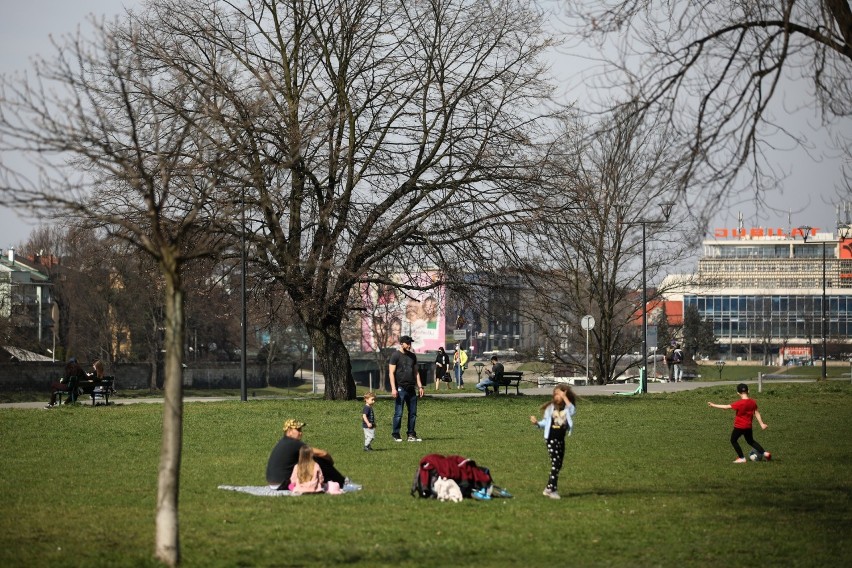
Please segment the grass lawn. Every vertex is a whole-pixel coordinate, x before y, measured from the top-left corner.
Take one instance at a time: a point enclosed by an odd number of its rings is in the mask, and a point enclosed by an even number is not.
[[[417,425],[423,443],[394,443],[390,440],[391,402],[383,397],[375,406],[380,430],[372,454],[361,450],[360,401],[332,403],[316,399],[194,403],[186,404],[180,505],[183,566],[746,566],[839,566],[852,564],[852,384],[833,381],[826,383],[764,385],[764,393],[753,393],[770,428],[754,435],[774,457],[772,462],[735,465],[729,442],[733,412],[708,408],[705,401],[728,403],[736,397],[731,386],[639,397],[589,397],[579,401],[575,435],[569,437],[558,502],[541,496],[549,466],[542,436],[527,420],[545,399],[531,396],[423,399]],[[140,404],[39,410],[0,410],[0,566],[153,566],[155,496],[162,406]],[[218,490],[217,484],[263,485],[266,460],[287,416],[306,420],[305,441],[332,452],[340,469],[365,488],[347,495],[264,498]],[[465,455],[490,468],[496,482],[513,493],[515,498],[455,504],[412,498],[408,492],[420,457],[432,452]]]

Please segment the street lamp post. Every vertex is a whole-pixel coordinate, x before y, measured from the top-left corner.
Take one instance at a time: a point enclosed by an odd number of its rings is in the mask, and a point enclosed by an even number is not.
[[[242,190],[241,209],[241,222],[242,226],[241,237],[241,362],[240,385],[240,400],[244,402],[247,401],[247,313],[246,286],[246,272],[247,264],[246,241],[245,208],[245,190],[244,186]]]
[[[827,356],[826,321],[827,317],[826,294],[826,240],[822,240],[822,289],[821,312],[821,328],[822,350],[822,361],[821,378],[826,381],[827,375]],[[808,226],[802,226],[797,228],[802,232],[803,240],[806,244],[812,227]]]
[[[646,264],[646,233],[648,224],[660,224],[668,221],[673,206],[673,202],[665,202],[660,205],[663,217],[662,221],[658,220],[638,220],[634,224],[642,224],[642,335],[642,360],[640,372],[640,380],[639,391],[646,394],[648,390],[647,367],[648,349],[647,340],[648,332],[647,309],[647,287]]]

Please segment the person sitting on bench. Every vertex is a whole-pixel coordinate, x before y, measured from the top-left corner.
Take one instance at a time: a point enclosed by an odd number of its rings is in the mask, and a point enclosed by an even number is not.
[[[492,393],[488,389],[488,387],[494,387],[493,394],[498,394],[500,384],[503,378],[504,368],[503,364],[498,361],[498,357],[496,355],[491,357],[492,369],[485,369],[486,374],[486,378],[475,385],[477,389],[484,392],[486,396]]]
[[[78,363],[76,357],[71,357],[66,365],[63,378],[58,382],[53,382],[50,403],[44,408],[52,408],[57,406],[57,395],[66,392],[70,395],[65,404],[76,402],[78,394],[77,391],[78,382],[87,375]]]
[[[103,362],[100,360],[95,360],[92,365],[94,373],[87,374],[87,378],[96,381],[102,381],[105,377],[105,368]]]

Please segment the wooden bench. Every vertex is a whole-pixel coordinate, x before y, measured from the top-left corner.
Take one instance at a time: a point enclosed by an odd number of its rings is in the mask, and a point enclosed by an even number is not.
[[[519,388],[519,384],[521,381],[523,376],[523,372],[517,371],[504,371],[502,378],[497,381],[497,386],[494,393],[498,393],[500,387],[504,387],[505,394],[508,394],[508,387],[513,386],[516,390],[516,394],[520,395]]]
[[[104,405],[109,405],[109,397],[115,394],[114,383],[115,379],[111,376],[106,376],[102,379],[87,378],[77,381],[77,388],[81,395],[90,395],[93,407],[97,405],[98,401],[102,401]],[[54,383],[53,392],[57,394],[58,403],[61,404],[63,395],[72,396],[68,387],[68,383]]]

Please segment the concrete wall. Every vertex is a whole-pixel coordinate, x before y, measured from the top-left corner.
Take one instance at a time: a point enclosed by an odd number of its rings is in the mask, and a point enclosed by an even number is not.
[[[184,369],[183,380],[185,388],[239,388],[241,380],[241,368],[240,363],[208,363],[203,365],[199,364],[190,364]],[[293,385],[296,368],[296,363],[282,362],[271,365],[269,381],[271,386],[284,387]],[[248,388],[261,388],[266,386],[266,364],[246,364],[246,383]]]
[[[55,362],[27,362],[25,363],[0,363],[0,391],[29,390],[49,392],[52,382],[61,377],[64,371],[64,363]],[[190,364],[184,369],[183,382],[185,388],[239,388],[241,379],[241,367],[238,363],[220,363]],[[152,372],[151,365],[141,363],[109,365],[106,373],[116,377],[115,389],[148,389]],[[294,384],[295,363],[282,362],[272,366],[269,380],[273,386],[285,387]],[[259,388],[265,386],[265,364],[248,364],[246,371],[247,388]],[[83,364],[84,370],[89,370],[89,365]]]

